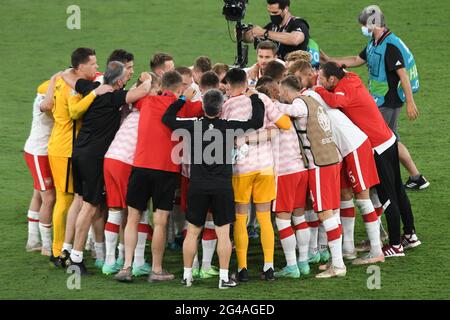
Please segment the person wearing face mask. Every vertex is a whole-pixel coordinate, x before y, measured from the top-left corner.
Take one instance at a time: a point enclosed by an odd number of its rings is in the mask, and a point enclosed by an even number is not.
[[[276,43],[278,47],[278,58],[284,60],[287,54],[293,51],[300,50],[308,51],[309,35],[309,25],[304,19],[293,16],[289,10],[290,4],[290,0],[267,0],[267,8],[271,21],[265,27],[255,26],[244,34],[244,41],[257,43],[262,40],[270,40]]]
[[[386,27],[384,15],[378,6],[372,5],[363,9],[358,18],[363,35],[368,38],[368,43],[358,56],[340,57],[330,57],[321,50],[321,62],[332,62],[349,67],[358,67],[367,63],[369,74],[369,90],[385,120],[397,137],[400,161],[409,173],[409,178],[404,187],[410,189],[421,190],[428,187],[429,183],[418,170],[406,146],[401,141],[397,129],[398,119],[402,106],[406,102],[407,115],[410,120],[417,120],[419,113],[412,94],[419,90],[419,78],[414,58],[411,52],[402,40],[395,35]]]

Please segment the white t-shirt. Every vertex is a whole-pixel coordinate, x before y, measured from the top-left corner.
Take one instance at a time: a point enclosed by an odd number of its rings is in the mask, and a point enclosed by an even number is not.
[[[44,112],[40,111],[40,104],[44,99],[46,95],[38,93],[34,101],[33,108],[33,114],[31,130],[30,134],[26,142],[24,147],[24,151],[30,154],[35,155],[48,155],[47,149],[50,136],[54,123],[54,119],[50,116]]]
[[[321,97],[321,96],[312,90],[306,90],[301,94],[303,95],[311,97],[318,101],[326,111],[332,127],[333,139],[343,158],[354,151],[364,143],[364,141],[368,139],[368,136],[347,117],[344,113],[337,109],[330,108]]]

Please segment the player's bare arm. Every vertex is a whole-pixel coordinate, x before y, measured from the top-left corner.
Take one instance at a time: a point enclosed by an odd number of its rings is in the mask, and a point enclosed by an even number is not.
[[[57,79],[61,76],[61,72],[58,72],[51,77],[47,92],[44,99],[41,103],[40,106],[40,110],[43,112],[47,112],[52,110],[53,106],[53,100],[54,86]]]
[[[133,103],[146,96],[149,92],[151,88],[151,76],[147,73],[149,78],[142,82],[143,83],[136,88],[131,90],[127,93],[126,99],[126,103],[128,104]]]

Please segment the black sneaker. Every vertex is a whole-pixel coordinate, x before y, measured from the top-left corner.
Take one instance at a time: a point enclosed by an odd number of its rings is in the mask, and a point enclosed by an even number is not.
[[[405,188],[411,190],[421,190],[427,188],[430,184],[425,178],[423,175],[420,175],[419,179],[414,181],[409,177],[405,185]]]
[[[266,271],[261,273],[260,278],[262,280],[271,281],[275,280],[274,273],[274,272],[273,268],[270,268]]]
[[[61,269],[65,268],[65,264],[61,259],[60,257],[56,257],[52,255],[51,255],[49,259],[49,267],[53,269]]]
[[[62,264],[62,265],[65,269],[67,266],[67,262],[70,257],[70,253],[66,250],[63,250],[59,258],[61,260]]]
[[[237,280],[240,282],[247,282],[249,281],[248,272],[246,268],[244,268],[239,272],[238,272],[237,276]]]
[[[91,273],[87,271],[87,269],[83,261],[79,263],[76,263],[71,260],[69,256],[69,258],[65,263],[66,267],[69,269],[75,270],[75,272],[83,276],[87,276],[92,274]]]
[[[192,278],[190,279],[183,279],[181,280],[181,284],[186,287],[191,287],[194,281],[194,279]]]
[[[226,289],[236,287],[238,285],[236,281],[230,278],[229,279],[227,282],[223,280],[219,280],[219,289]]]

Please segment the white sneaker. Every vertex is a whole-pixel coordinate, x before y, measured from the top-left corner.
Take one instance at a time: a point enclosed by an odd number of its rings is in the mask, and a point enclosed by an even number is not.
[[[343,268],[339,268],[332,266],[325,271],[316,275],[315,278],[322,279],[336,277],[342,277],[346,276],[346,267],[344,266]]]
[[[421,245],[421,241],[418,238],[416,234],[411,234],[413,235],[403,235],[401,239],[401,243],[402,243],[404,249],[409,249],[414,248],[420,245]]]

